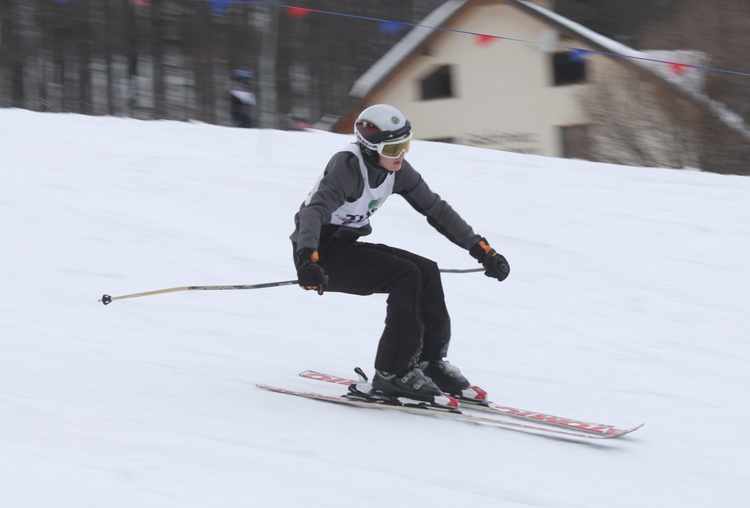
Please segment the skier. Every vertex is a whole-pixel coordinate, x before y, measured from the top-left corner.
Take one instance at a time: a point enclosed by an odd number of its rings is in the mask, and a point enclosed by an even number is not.
[[[375,360],[375,375],[372,380],[373,391],[387,396],[404,397],[440,404],[443,392],[460,398],[481,399],[487,394],[472,386],[459,369],[445,360],[450,338],[450,318],[446,307],[439,269],[434,261],[408,251],[385,245],[362,242],[360,238],[371,233],[370,218],[391,194],[399,194],[438,231],[451,241],[464,248],[483,265],[486,275],[501,281],[509,275],[509,264],[443,200],[429,188],[421,176],[405,159],[412,137],[410,123],[399,110],[389,105],[379,104],[365,109],[357,118],[354,131],[357,140],[334,155],[295,216],[295,229],[291,236],[299,286],[322,295],[325,290],[358,295],[388,294],[385,327],[379,342]]]

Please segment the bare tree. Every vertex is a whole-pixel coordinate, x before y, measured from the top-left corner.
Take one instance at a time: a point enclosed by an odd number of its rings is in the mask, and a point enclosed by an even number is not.
[[[701,127],[692,111],[697,107],[686,93],[681,92],[677,86],[671,87],[657,75],[646,69],[639,73],[633,73],[620,65],[602,61],[587,93],[581,97],[581,101],[596,128],[591,133],[592,155],[596,160],[629,165],[683,168],[688,167],[699,167],[701,160],[700,154],[701,140],[695,133]],[[694,76],[684,76],[686,82]],[[696,74],[702,71],[692,70]]]
[[[677,2],[669,19],[652,23],[646,28],[642,37],[643,45],[652,49],[684,50],[691,49],[700,51],[710,57],[708,64],[712,67],[725,70],[750,72],[750,67],[747,63],[747,55],[750,50],[750,40],[747,36],[750,31],[750,2],[742,0],[713,0],[709,2],[698,0],[682,0]],[[706,75],[705,93],[712,98],[726,104],[734,111],[744,118],[750,118],[750,87],[748,87],[748,76],[719,72],[711,72]]]
[[[229,2],[225,9],[211,10],[211,1],[153,0],[138,3],[131,0],[0,0],[0,107],[23,107],[44,111],[60,111],[131,116],[139,118],[198,119],[208,122],[229,124],[227,92],[231,69],[244,69],[260,74],[261,37],[266,21],[262,14],[267,7]],[[382,23],[357,16],[409,23],[417,22],[444,0],[385,0],[381,2],[352,2],[345,0],[300,0],[295,5],[314,9],[305,16],[293,17],[285,6],[274,7],[279,27],[272,35],[276,45],[275,92],[279,98],[272,114],[282,118],[289,113],[301,114],[314,121],[327,113],[335,113],[345,106],[352,83],[406,32],[385,30]]]

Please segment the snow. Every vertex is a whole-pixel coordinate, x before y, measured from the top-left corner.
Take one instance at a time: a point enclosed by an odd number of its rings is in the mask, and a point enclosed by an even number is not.
[[[370,372],[385,310],[385,296],[316,295],[293,286],[257,290],[181,292],[116,301],[105,307],[96,299],[183,285],[251,284],[295,278],[288,239],[294,213],[328,159],[351,137],[324,133],[235,129],[198,124],[39,113],[0,109],[2,168],[2,353],[0,357],[0,500],[3,507],[291,507],[473,506],[584,508],[748,506],[750,474],[748,300],[750,281],[750,179],[699,172],[615,166],[416,141],[408,157],[429,183],[511,262],[511,276],[502,284],[478,274],[445,274],[444,283],[454,331],[450,359],[499,403],[623,426],[645,422],[647,426],[621,440],[583,443],[434,418],[336,406],[263,391],[255,383],[336,393],[337,387],[296,376],[308,367],[348,377],[357,364]],[[431,256],[444,268],[473,268],[477,263],[435,231],[402,200],[394,197],[373,219],[373,239]]]

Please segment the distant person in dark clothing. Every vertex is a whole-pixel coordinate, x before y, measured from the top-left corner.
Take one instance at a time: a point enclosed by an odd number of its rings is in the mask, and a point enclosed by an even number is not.
[[[255,95],[250,89],[250,82],[254,79],[254,75],[250,71],[234,70],[231,75],[232,81],[229,91],[230,101],[230,108],[233,126],[243,128],[248,128],[252,127],[251,109],[257,105]]]

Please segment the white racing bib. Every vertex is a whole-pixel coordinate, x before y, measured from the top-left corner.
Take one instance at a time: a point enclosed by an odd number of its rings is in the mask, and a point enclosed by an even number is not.
[[[344,149],[357,157],[364,184],[363,192],[360,198],[353,202],[346,202],[332,213],[330,224],[359,228],[369,224],[369,217],[377,211],[392,193],[395,179],[395,172],[390,172],[383,183],[378,188],[371,188],[368,179],[368,171],[360,151],[357,147],[350,145]],[[316,182],[312,191],[306,201],[307,205],[310,201],[312,196],[317,190],[323,175],[321,175]]]

